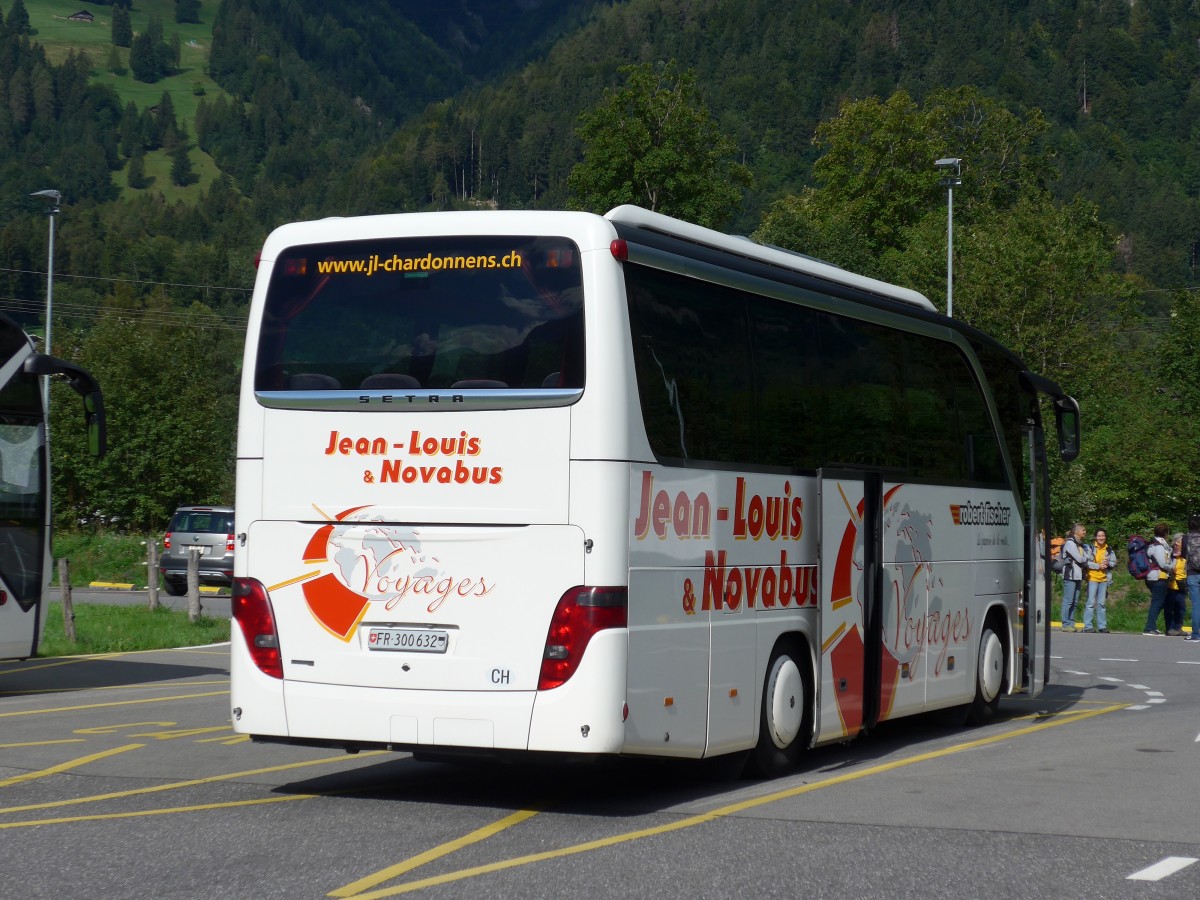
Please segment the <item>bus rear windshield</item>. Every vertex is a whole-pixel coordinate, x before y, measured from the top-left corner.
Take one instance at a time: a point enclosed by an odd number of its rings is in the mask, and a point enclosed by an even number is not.
[[[295,246],[280,253],[271,276],[258,349],[255,386],[258,391],[583,388],[584,371],[582,280],[578,247],[567,238],[488,236],[386,239]]]

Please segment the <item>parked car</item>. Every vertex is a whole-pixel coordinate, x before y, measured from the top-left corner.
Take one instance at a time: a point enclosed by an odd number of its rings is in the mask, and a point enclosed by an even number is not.
[[[229,507],[183,506],[176,509],[164,538],[159,564],[162,583],[169,594],[176,596],[186,593],[189,554],[192,547],[201,547],[198,571],[200,584],[228,587],[232,584],[235,539],[234,530],[234,510]]]

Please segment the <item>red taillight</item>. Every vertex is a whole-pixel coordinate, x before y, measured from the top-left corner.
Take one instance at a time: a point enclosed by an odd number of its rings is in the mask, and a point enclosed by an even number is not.
[[[171,531],[164,534],[163,545],[164,549],[170,549],[171,545]]]
[[[232,592],[232,618],[239,624],[252,659],[259,669],[269,676],[282,679],[283,675],[281,656],[272,608],[266,588],[258,580],[247,578],[236,578],[234,582]]]
[[[626,241],[622,239],[614,239],[610,244],[610,251],[613,257],[619,261],[628,261],[628,245]]]
[[[227,552],[234,552],[235,534],[229,533],[231,534],[227,534],[227,538],[225,548]]]
[[[628,627],[627,589],[623,587],[580,587],[569,589],[558,602],[548,630],[538,689],[547,690],[560,686],[574,674],[593,635],[603,629]]]

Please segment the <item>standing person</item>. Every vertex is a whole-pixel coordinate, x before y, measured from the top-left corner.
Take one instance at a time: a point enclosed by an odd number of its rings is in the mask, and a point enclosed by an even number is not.
[[[1168,524],[1161,522],[1154,526],[1154,539],[1146,549],[1152,566],[1146,576],[1146,582],[1150,592],[1151,600],[1145,627],[1143,631],[1143,635],[1162,635],[1157,626],[1158,617],[1164,606],[1171,563],[1171,551],[1166,539]]]
[[[1117,563],[1116,554],[1112,547],[1107,544],[1107,535],[1105,529],[1097,529],[1095,533],[1095,543],[1089,555],[1087,563],[1087,598],[1083,616],[1083,629],[1085,633],[1093,633],[1093,615],[1095,619],[1095,632],[1108,633],[1106,614],[1106,599],[1108,587],[1112,579],[1112,571]]]
[[[1192,625],[1191,634],[1184,640],[1196,642],[1200,642],[1200,516],[1192,515],[1188,521],[1188,532],[1184,537],[1183,548],[1187,563],[1187,573],[1186,584],[1192,610]]]
[[[1172,557],[1164,609],[1165,631],[1168,636],[1178,636],[1183,634],[1182,630],[1186,605],[1186,560],[1183,549],[1183,533],[1175,533],[1172,542]]]
[[[1081,593],[1081,583],[1085,573],[1086,553],[1083,542],[1086,531],[1085,526],[1077,522],[1069,532],[1062,546],[1061,553],[1064,559],[1063,578],[1063,597],[1061,607],[1062,632],[1073,632],[1077,630],[1075,619],[1075,613],[1082,608]]]

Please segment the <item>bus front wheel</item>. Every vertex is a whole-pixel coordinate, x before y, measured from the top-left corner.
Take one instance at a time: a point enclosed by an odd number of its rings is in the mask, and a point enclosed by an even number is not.
[[[765,677],[760,714],[760,731],[757,744],[751,755],[750,768],[753,773],[766,778],[778,777],[794,767],[806,742],[805,726],[809,719],[811,691],[806,670],[792,646],[785,646],[776,650],[772,657]]]
[[[1003,643],[991,625],[986,624],[981,637],[977,665],[975,697],[969,709],[968,720],[971,724],[981,724],[990,720],[997,710],[1004,677],[1005,655]]]

